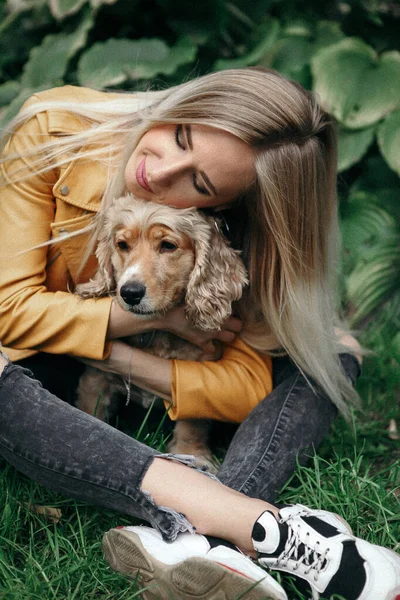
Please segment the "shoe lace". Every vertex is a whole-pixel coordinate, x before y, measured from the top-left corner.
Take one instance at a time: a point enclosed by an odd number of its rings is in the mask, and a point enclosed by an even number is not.
[[[306,575],[313,572],[314,581],[317,581],[320,573],[327,565],[328,560],[329,547],[322,551],[319,550],[321,543],[317,540],[314,547],[310,546],[309,541],[310,533],[306,531],[306,539],[305,541],[300,538],[301,524],[291,522],[291,516],[286,519],[281,519],[281,523],[286,522],[288,527],[288,536],[283,550],[276,560],[274,566],[286,566],[290,560],[295,561],[295,565],[290,568],[295,571],[303,564],[307,568],[302,572]]]

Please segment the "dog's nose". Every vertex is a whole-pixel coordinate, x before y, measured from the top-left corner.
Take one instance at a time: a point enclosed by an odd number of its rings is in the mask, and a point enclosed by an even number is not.
[[[122,286],[120,290],[120,294],[123,300],[130,306],[134,306],[139,305],[146,292],[146,288],[143,284],[137,283],[127,283]]]

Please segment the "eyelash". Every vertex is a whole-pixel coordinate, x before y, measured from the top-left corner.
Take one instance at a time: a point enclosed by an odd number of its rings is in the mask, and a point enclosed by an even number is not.
[[[181,134],[183,130],[183,126],[182,125],[178,125],[175,130],[175,141],[178,147],[184,150],[185,149],[186,149],[184,145],[182,143],[180,138],[180,134]]]
[[[205,195],[209,195],[207,190],[199,185],[196,178],[196,174],[193,174],[193,184],[195,188],[200,194]]]
[[[178,147],[184,150],[187,148],[182,144],[181,138],[181,134],[183,130],[183,126],[182,125],[178,125],[175,130],[175,141]],[[203,195],[208,195],[208,191],[204,188],[199,185],[196,178],[196,174],[194,172],[193,177],[193,184],[196,190],[199,193]]]

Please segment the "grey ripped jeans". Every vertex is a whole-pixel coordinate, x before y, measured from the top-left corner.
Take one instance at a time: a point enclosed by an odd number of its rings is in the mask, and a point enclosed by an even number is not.
[[[112,509],[148,521],[162,533],[165,539],[173,540],[179,531],[191,528],[184,516],[168,508],[156,506],[149,495],[140,489],[141,481],[155,456],[165,456],[106,424],[78,410],[45,390],[28,369],[8,363],[0,379],[0,455],[30,478],[51,489],[71,497]],[[275,363],[276,384],[272,393],[257,406],[237,430],[217,476],[221,482],[250,496],[274,502],[276,494],[295,469],[297,459],[304,461],[310,448],[317,445],[326,434],[337,410],[323,395],[314,393],[296,368],[285,359],[277,359]],[[359,373],[358,362],[351,356],[346,354],[341,357],[346,374],[354,381]]]

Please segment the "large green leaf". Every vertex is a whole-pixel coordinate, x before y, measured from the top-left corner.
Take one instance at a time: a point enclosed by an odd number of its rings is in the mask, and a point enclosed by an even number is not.
[[[8,81],[0,85],[0,106],[6,106],[19,94],[21,85],[16,81]]]
[[[378,132],[378,141],[380,149],[389,166],[400,175],[400,109],[390,114],[379,127]]]
[[[349,130],[342,128],[339,129],[338,145],[338,171],[341,172],[349,168],[359,161],[365,154],[373,141],[375,133],[375,125],[361,130]]]
[[[143,39],[138,40],[120,39],[110,39],[103,43],[94,44],[81,58],[78,65],[78,79],[80,84],[95,87],[101,87],[114,86],[130,80],[143,79],[149,79],[160,73],[171,76],[180,65],[192,62],[196,55],[197,47],[187,38],[181,38],[177,44],[170,49],[163,40],[155,38],[149,39]]]
[[[400,53],[396,51],[384,53],[379,59],[373,48],[356,38],[347,38],[342,41],[319,51],[312,60],[312,70],[314,78],[314,90],[318,93],[325,108],[334,115],[346,127],[352,129],[364,128],[375,123],[396,108],[400,102]]]
[[[8,122],[12,120],[17,114],[25,102],[33,93],[38,92],[42,90],[47,88],[49,86],[45,86],[41,87],[37,87],[36,89],[24,88],[19,93],[8,106],[0,111],[0,127],[6,126]]]
[[[395,218],[383,207],[379,203],[374,195],[369,194],[362,192],[357,192],[350,199],[342,209],[341,229],[345,254],[345,269],[347,272],[364,260],[367,252],[371,249],[383,244],[388,240],[397,239],[398,233]]]
[[[23,88],[34,89],[45,86],[49,87],[58,85],[62,82],[65,71],[70,60],[86,43],[88,32],[93,25],[93,19],[89,12],[88,12],[74,32],[70,34],[61,34],[49,35],[45,37],[41,45],[32,49],[30,53],[29,59],[25,66],[21,80],[21,84]]]
[[[57,20],[61,20],[67,17],[76,13],[80,10],[83,5],[87,3],[87,0],[49,0],[49,7],[52,14]]]
[[[49,7],[52,14],[57,20],[62,20],[65,18],[77,13],[85,4],[87,4],[88,0],[48,0]],[[95,9],[99,7],[104,4],[113,4],[117,2],[117,0],[89,0],[90,5]]]
[[[277,43],[273,59],[272,66],[281,73],[290,78],[294,79],[306,87],[310,87],[310,64],[312,56],[320,49],[336,43],[343,38],[343,34],[338,23],[327,21],[319,21],[314,27],[308,22],[297,20],[287,24],[283,31],[283,36]]]
[[[308,65],[309,65],[313,51],[309,36],[303,35],[289,35],[279,40],[273,60],[272,64],[273,68],[288,77],[295,78],[297,74]]]
[[[341,223],[344,253],[344,270],[349,275],[345,278],[346,296],[350,306],[350,316],[354,324],[368,315],[390,296],[400,289],[400,279],[398,275],[400,267],[400,233],[395,219],[378,202],[375,196],[359,192],[351,197],[345,207]]]
[[[280,27],[277,19],[271,18],[264,24],[260,26],[257,37],[260,38],[252,50],[247,54],[235,59],[221,59],[217,60],[213,68],[216,71],[227,69],[244,67],[257,64],[265,66],[269,66],[270,61],[268,57],[269,53],[275,47],[278,37]]]
[[[119,0],[90,0],[90,3],[93,8],[97,8],[103,5],[110,5],[114,4]]]
[[[317,22],[316,29],[315,38],[313,47],[314,53],[322,49],[337,43],[341,41],[344,37],[344,34],[338,22],[332,21],[323,20]]]
[[[399,364],[400,366],[400,330],[394,337],[392,341],[392,347],[393,353],[395,358]]]
[[[373,249],[365,255],[365,262],[357,266],[347,279],[347,296],[349,301],[356,309],[351,316],[352,324],[355,324],[370,314],[394,293],[400,289],[400,281],[399,277],[400,267],[400,248],[398,240],[390,240],[383,245]]]
[[[186,0],[157,0],[157,3],[164,15],[160,15],[170,28],[180,36],[189,38],[196,44],[202,45],[219,34],[224,27],[227,17],[227,12],[225,0],[203,0],[199,2],[193,8],[193,3]]]

